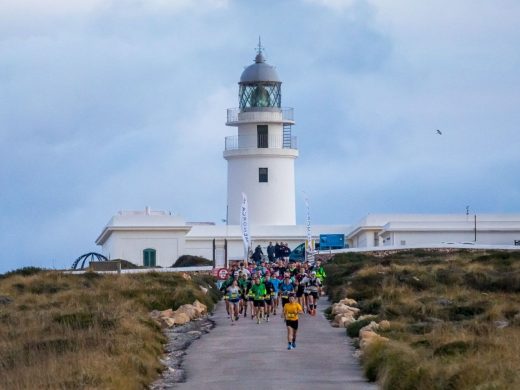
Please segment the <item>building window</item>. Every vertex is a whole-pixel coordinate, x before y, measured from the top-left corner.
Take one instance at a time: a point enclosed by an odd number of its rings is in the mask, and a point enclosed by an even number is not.
[[[268,148],[268,126],[266,125],[257,125],[257,148]]]
[[[143,250],[143,265],[146,267],[155,267],[156,265],[156,250],[154,249],[148,248]]]
[[[267,183],[268,181],[268,168],[259,168],[259,182],[263,183]]]

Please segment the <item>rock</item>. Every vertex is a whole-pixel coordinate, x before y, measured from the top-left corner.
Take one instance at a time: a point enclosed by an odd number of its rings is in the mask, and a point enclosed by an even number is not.
[[[193,305],[189,304],[186,304],[181,306],[174,312],[177,313],[183,313],[187,315],[189,319],[189,320],[193,320],[199,316],[199,311]]]
[[[5,296],[0,296],[0,304],[5,305],[9,304],[13,302],[13,299],[9,297]]]
[[[199,301],[197,300],[195,300],[193,304],[193,305],[200,313],[200,315],[203,315],[207,313],[207,306]]]
[[[505,328],[509,326],[509,322],[505,320],[501,320],[503,321],[496,321],[494,322],[495,326],[497,329],[501,329]]]
[[[355,306],[357,305],[357,301],[353,299],[349,298],[345,298],[341,300],[340,299],[339,303],[349,306]]]
[[[163,328],[170,328],[174,326],[176,324],[174,319],[173,318],[165,317],[160,317],[158,321],[158,322],[162,329]]]
[[[352,323],[356,321],[354,317],[352,316],[343,316],[340,320],[339,325],[344,327],[345,328],[346,328]]]
[[[175,311],[170,319],[172,319],[173,320],[175,325],[183,325],[189,322],[190,321],[190,317],[185,313],[183,312]]]
[[[173,314],[174,313],[172,309],[168,309],[160,312],[159,318],[172,318]]]
[[[190,275],[186,273],[182,273],[181,276],[186,280],[191,280],[191,276]]]
[[[154,310],[149,314],[152,319],[158,319],[160,317],[161,313],[162,312],[158,310]]]
[[[199,285],[199,287],[204,294],[206,295],[208,291],[209,290],[205,287],[201,285]]]
[[[375,332],[371,330],[366,330],[362,329],[359,334],[360,336],[360,346],[361,350],[365,349],[368,346],[375,342],[385,342],[389,340],[388,338],[380,336]]]
[[[357,315],[360,311],[360,309],[343,304],[339,303],[332,305],[332,309],[331,314],[334,315],[342,313],[352,313],[353,316]]]
[[[374,332],[378,330],[379,329],[379,325],[374,321],[371,321],[370,324],[367,325],[360,329],[360,335],[362,331],[370,331]]]
[[[382,330],[386,330],[390,329],[390,322],[387,320],[382,320],[379,324],[379,329]]]

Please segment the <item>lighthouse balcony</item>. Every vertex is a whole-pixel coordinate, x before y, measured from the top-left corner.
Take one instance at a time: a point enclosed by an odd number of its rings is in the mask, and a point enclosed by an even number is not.
[[[231,126],[237,126],[241,124],[252,123],[281,123],[290,125],[294,124],[294,109],[287,107],[249,107],[245,108],[233,108],[227,109],[227,120],[226,125]]]
[[[264,136],[263,135],[257,136],[242,135],[240,136],[234,135],[236,136],[229,136],[225,138],[225,151],[244,149],[290,149],[297,150],[297,136],[268,135]]]

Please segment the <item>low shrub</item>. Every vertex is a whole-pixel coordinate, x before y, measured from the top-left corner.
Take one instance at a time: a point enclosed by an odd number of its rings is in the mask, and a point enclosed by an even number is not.
[[[179,257],[176,262],[171,266],[174,267],[180,267],[201,266],[211,266],[213,265],[213,261],[207,259],[199,256],[186,255],[182,255],[184,256]]]
[[[348,336],[353,338],[355,337],[359,337],[359,331],[365,326],[369,324],[373,321],[377,319],[377,317],[376,316],[370,317],[359,320],[357,320],[348,325],[346,329],[346,332]]]

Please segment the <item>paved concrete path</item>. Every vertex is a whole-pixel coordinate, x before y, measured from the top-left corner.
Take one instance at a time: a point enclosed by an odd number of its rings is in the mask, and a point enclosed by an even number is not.
[[[354,350],[345,334],[345,330],[331,327],[322,312],[328,306],[328,302],[322,298],[319,303],[317,316],[301,315],[295,350],[287,350],[286,327],[279,315],[268,323],[256,324],[256,320],[242,317],[232,327],[226,313],[223,301],[218,304],[213,319],[217,326],[209,333],[193,343],[189,348],[183,364],[187,375],[187,382],[176,384],[174,388],[185,389],[245,389],[258,388],[263,390],[348,389],[377,389],[376,385],[366,382],[357,359],[352,356]]]

